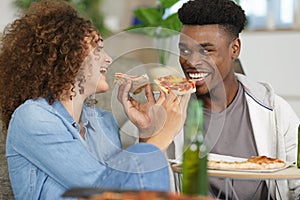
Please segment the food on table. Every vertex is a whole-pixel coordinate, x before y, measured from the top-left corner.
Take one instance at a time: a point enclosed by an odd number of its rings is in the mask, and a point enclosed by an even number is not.
[[[274,169],[278,169],[282,168],[286,166],[286,163],[282,160],[277,158],[273,158],[265,156],[253,156],[248,159],[244,161],[239,161],[241,162],[236,161],[232,162],[228,161],[222,161],[208,160],[207,164],[210,169],[239,170],[237,169],[246,170],[257,170]]]

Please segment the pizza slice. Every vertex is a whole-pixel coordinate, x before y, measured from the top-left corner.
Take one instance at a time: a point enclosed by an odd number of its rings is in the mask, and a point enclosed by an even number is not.
[[[259,170],[274,169],[278,169],[282,168],[286,166],[286,164],[283,160],[276,158],[272,158],[265,156],[252,156],[252,157],[244,161],[239,162],[237,161],[232,162],[228,161],[222,161],[208,160],[208,161],[207,165],[209,169],[214,169],[233,170]]]
[[[195,84],[193,81],[186,79],[188,78],[172,75],[166,75],[168,76],[159,77],[155,78],[154,81],[164,92],[168,93],[171,91],[178,95],[181,95],[189,93],[194,93],[196,90]]]
[[[115,76],[114,83],[120,85],[130,80],[132,81],[132,86],[129,92],[134,93],[132,94],[137,94],[141,92],[145,86],[149,83],[149,78],[147,74],[139,75],[130,75],[122,73],[115,73]]]

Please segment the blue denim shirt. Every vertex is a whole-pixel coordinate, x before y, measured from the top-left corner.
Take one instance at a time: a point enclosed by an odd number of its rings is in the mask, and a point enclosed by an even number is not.
[[[16,199],[59,199],[62,193],[67,189],[78,186],[92,186],[108,188],[169,190],[169,181],[167,163],[164,154],[151,144],[138,144],[122,152],[117,123],[111,114],[103,110],[93,107],[84,106],[81,117],[81,120],[85,128],[86,140],[83,140],[79,133],[79,126],[65,109],[63,105],[58,101],[51,105],[49,105],[46,99],[40,98],[36,100],[27,100],[25,103],[18,107],[12,116],[8,130],[8,134],[6,144],[6,155],[8,163],[9,173],[13,191]],[[138,176],[143,173],[147,176]]]

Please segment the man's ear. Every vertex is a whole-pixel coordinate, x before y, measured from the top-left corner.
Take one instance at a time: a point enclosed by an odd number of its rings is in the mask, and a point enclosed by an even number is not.
[[[241,42],[240,38],[237,38],[233,40],[231,44],[232,55],[232,59],[234,59],[238,58],[238,57],[240,53],[241,46]]]

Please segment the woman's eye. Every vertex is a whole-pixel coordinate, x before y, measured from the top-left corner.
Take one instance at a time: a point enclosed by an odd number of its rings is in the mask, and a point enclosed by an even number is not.
[[[103,46],[97,46],[95,49],[96,52],[100,52],[103,48]]]

